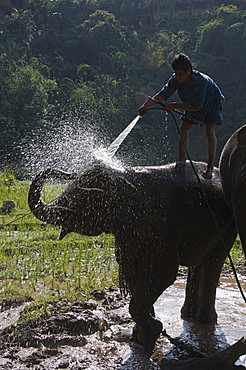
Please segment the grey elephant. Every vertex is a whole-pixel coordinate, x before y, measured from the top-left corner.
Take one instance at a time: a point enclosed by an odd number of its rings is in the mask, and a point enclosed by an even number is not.
[[[153,305],[164,290],[175,281],[179,265],[188,266],[186,297],[181,313],[183,319],[194,322],[205,323],[216,322],[215,300],[216,288],[224,261],[234,242],[236,235],[234,220],[228,206],[225,202],[218,169],[214,170],[214,178],[210,181],[202,180],[200,185],[190,165],[186,164],[185,174],[176,167],[175,163],[157,167],[137,167],[118,170],[108,167],[101,162],[90,166],[78,175],[69,174],[55,170],[47,170],[41,173],[35,178],[30,187],[28,200],[30,209],[37,218],[52,225],[61,226],[60,239],[70,232],[96,236],[103,232],[114,234],[116,242],[116,257],[120,267],[121,290],[129,290],[131,296],[129,310],[135,324],[132,337],[148,351],[153,349],[155,342],[162,330],[162,324],[155,316]],[[61,196],[51,204],[45,204],[41,198],[41,189],[46,180],[51,177],[72,180]],[[196,162],[194,164],[199,177],[206,167],[206,163]]]
[[[235,221],[244,251],[246,257],[246,125],[244,125],[231,135],[231,136],[226,143],[221,154],[219,166],[222,184],[226,200],[234,216]]]

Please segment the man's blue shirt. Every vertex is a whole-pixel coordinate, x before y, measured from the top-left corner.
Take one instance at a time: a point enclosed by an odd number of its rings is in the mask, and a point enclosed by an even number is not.
[[[187,83],[179,83],[176,78],[174,73],[160,91],[159,94],[166,100],[173,95],[176,90],[179,97],[183,103],[189,104],[199,108],[199,111],[195,113],[197,117],[201,117],[205,114],[210,111],[213,102],[217,99],[221,101],[225,99],[221,91],[215,82],[208,76],[196,70],[192,70],[191,80]]]

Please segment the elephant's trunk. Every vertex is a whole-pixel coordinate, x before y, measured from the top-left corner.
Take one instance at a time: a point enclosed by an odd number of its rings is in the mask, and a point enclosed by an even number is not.
[[[50,178],[56,179],[71,180],[77,176],[74,174],[69,174],[62,171],[58,170],[47,169],[36,176],[36,177],[32,182],[29,190],[28,197],[28,204],[30,209],[36,218],[42,221],[56,226],[61,225],[63,217],[61,217],[61,212],[65,213],[61,206],[56,202],[49,204],[44,203],[41,198],[41,192],[43,187],[46,180]]]

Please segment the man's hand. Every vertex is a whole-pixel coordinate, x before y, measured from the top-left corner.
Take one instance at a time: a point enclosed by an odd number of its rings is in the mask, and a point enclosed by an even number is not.
[[[149,109],[154,106],[159,105],[157,104],[163,100],[161,96],[159,95],[155,95],[153,98],[151,97],[150,96],[148,100],[144,101],[146,102],[139,108],[139,115],[142,116],[148,112],[148,108]]]
[[[177,108],[177,104],[174,102],[170,102],[172,103],[165,104],[162,108],[162,110],[167,111],[165,112],[170,112]]]

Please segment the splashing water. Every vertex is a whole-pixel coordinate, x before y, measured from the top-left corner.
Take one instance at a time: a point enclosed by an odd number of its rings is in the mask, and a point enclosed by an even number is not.
[[[141,117],[139,114],[138,116],[136,116],[134,120],[127,126],[125,130],[123,130],[121,134],[114,140],[108,148],[107,151],[108,152],[110,157],[112,158],[115,154],[118,149],[122,143],[132,130],[137,123]]]
[[[168,114],[167,111],[164,115],[164,127],[163,138],[165,150],[165,157],[170,163],[172,160],[172,158],[171,145],[169,141],[168,124]]]
[[[69,116],[56,122],[44,122],[44,126],[50,126],[49,130],[35,132],[31,138],[26,136],[21,145],[22,160],[21,164],[27,175],[34,175],[47,167],[56,168],[69,172],[80,172],[84,168],[96,161],[100,161],[110,167],[124,172],[126,163],[132,163],[135,161],[143,165],[149,164],[149,160],[153,154],[153,149],[149,155],[146,151],[139,156],[138,151],[135,146],[131,148],[130,152],[123,154],[119,160],[115,155],[120,146],[133,129],[140,119],[141,115],[137,115],[130,123],[109,146],[109,140],[102,123],[100,119],[89,116],[85,117]],[[164,124],[161,125],[161,134],[163,138],[163,144],[164,152],[156,150],[157,162],[161,159],[161,163],[170,161],[172,155],[168,132],[167,116],[166,114]],[[141,138],[145,148],[152,147],[153,142],[149,143],[147,138]]]
[[[105,148],[108,146],[108,139],[105,133],[98,128],[100,122],[93,120],[93,118],[66,117],[65,119],[60,120],[58,124],[51,126],[50,130],[46,131],[45,134],[41,130],[32,135],[31,140],[29,136],[23,140],[21,147],[22,157],[22,166],[27,169],[28,175],[33,175],[49,167],[62,169],[63,171],[74,172],[82,171],[81,169],[96,160],[100,160],[107,163],[111,167],[124,168],[121,162],[110,157],[102,155],[98,157],[94,154],[107,152]]]
[[[110,145],[107,149],[103,149],[97,150],[94,154],[96,158],[103,161],[112,159],[116,153],[122,143],[126,138],[135,126],[141,117],[142,116],[138,115],[133,120],[119,135]]]

